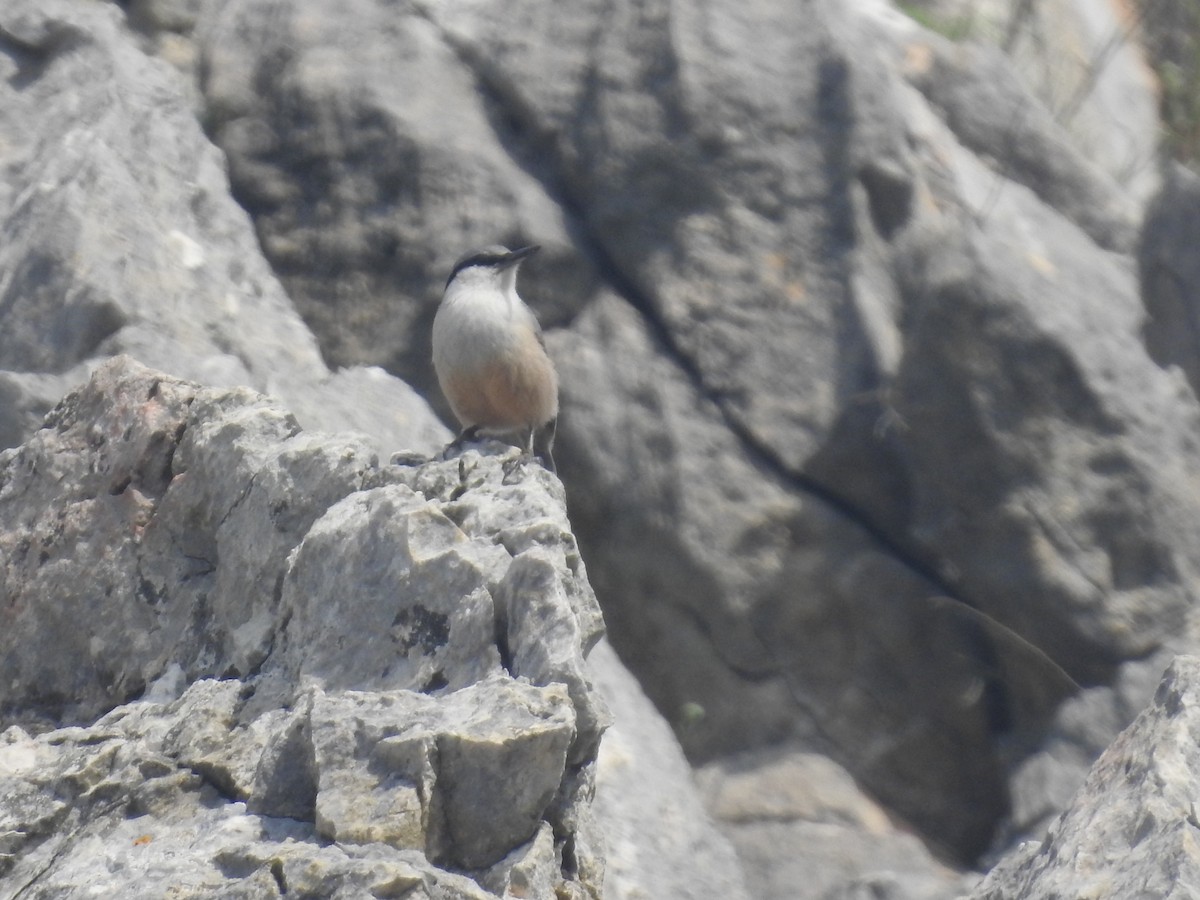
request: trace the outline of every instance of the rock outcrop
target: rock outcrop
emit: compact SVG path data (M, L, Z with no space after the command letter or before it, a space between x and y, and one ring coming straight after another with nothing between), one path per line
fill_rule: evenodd
M199 895L322 896L333 878L374 891L424 890L429 897L600 895L604 860L591 806L599 740L610 716L587 678L584 657L602 633L602 620L565 518L559 482L534 465L517 472L477 453L415 469L380 465L361 439L302 432L287 411L246 389L207 389L150 371L122 356L98 368L88 385L64 399L28 443L0 455L0 573L5 721L55 729L32 738L15 723L5 733L2 762L6 882L43 897L85 881L118 896L159 895L182 883ZM111 841L115 862L103 876L91 842Z
M1149 707L1110 745L1096 762L1083 786L1041 842L1029 841L999 864L971 896L975 900L1033 900L1066 896L1183 898L1200 895L1200 852L1195 835L1200 826L1195 799L1200 788L1200 659L1181 655L1168 668Z

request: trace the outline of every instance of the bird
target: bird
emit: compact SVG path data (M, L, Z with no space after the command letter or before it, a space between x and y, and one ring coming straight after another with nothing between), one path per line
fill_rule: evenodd
M534 456L535 435L542 435L541 456L546 469L556 472L552 451L559 410L557 370L547 353L541 328L534 312L520 299L515 286L520 263L541 249L535 244L511 251L502 245L491 245L462 255L451 270L432 327L432 358L439 385L462 428L443 455L482 435L520 435L523 461Z

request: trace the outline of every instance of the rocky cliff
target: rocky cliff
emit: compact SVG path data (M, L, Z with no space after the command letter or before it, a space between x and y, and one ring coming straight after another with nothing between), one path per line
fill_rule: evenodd
M10 0L0 7L0 440L0 781L0 896L68 896L89 886L114 895L270 896L951 897L1070 806L1053 852L1091 853L1072 824L1115 795L1089 766L1147 704L1172 657L1196 650L1200 551L1200 365L1195 324L1200 181L1156 162L1156 86L1124 4L1058 0L1022 14L1029 4L683 0L440 2L380 0ZM561 483L534 467L514 473L494 450L423 464L449 437L429 362L429 327L448 265L466 248L499 240L546 247L521 277L562 375ZM1066 875L1026 849L979 888L990 896L1044 896ZM1179 663L1153 711L1195 688ZM1159 739L1142 723L1122 752L1134 757Z

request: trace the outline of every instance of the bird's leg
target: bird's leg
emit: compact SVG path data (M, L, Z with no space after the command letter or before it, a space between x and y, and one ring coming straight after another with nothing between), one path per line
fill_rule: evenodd
M524 436L521 444L519 445L521 452L514 462L514 468L519 469L523 468L529 461L533 459L533 454L535 427L530 425L528 432Z
M456 438L445 447L442 453L442 458L445 459L453 452L460 450L464 444L477 438L480 426L476 424L467 426L462 430Z
M558 474L552 452L554 442L556 434L557 422L557 416L548 422L543 428L540 455L547 470L554 474Z
M519 447L521 451L517 457L507 460L503 466L506 478L515 477L516 473L523 471L525 465L534 458L534 443L537 430L536 426L530 426Z

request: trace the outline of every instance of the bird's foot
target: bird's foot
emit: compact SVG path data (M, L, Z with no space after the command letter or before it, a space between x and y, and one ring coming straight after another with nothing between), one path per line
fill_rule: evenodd
M532 454L526 451L522 451L505 459L502 465L503 478L501 483L508 485L523 481L525 476L525 467L533 458Z

